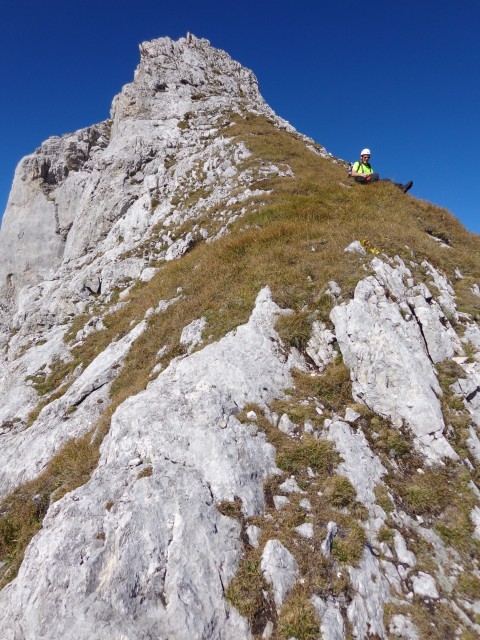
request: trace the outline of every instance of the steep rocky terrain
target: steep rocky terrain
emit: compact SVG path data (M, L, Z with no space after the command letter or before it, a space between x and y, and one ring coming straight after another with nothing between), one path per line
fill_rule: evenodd
M18 165L0 235L0 383L0 638L7 640L230 639L477 638L480 634L480 278L479 241L446 212L383 183L365 187L349 182L343 163L274 114L261 97L254 74L208 43L191 35L174 42L165 38L142 44L135 78L113 101L110 120L47 142Z

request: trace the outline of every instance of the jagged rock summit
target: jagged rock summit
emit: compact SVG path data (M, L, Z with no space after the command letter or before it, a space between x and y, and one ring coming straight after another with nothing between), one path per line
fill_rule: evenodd
M382 183L364 187L349 182L343 163L276 115L262 99L254 74L205 40L189 35L176 42L163 38L142 44L135 78L113 100L110 120L48 141L19 164L0 232L0 387L0 640L292 639L303 640L474 638L480 634L480 315L478 243L451 215Z
M238 203L254 194L249 188L254 174L252 169L238 170L250 154L243 143L235 144L222 133L234 113L258 113L274 119L280 128L289 126L275 115L260 96L255 76L223 52L211 47L208 41L190 35L175 42L166 37L140 45L141 60L133 81L114 99L110 120L62 137L48 139L34 154L25 158L18 166L3 221L0 239L0 287L5 324L19 332L15 343L20 351L36 336L41 336L86 309L93 294L105 299L118 287L152 275L151 261L177 259L199 240L211 239L215 214L209 216L208 225L192 224L187 233L177 234L187 219L192 222L216 205ZM31 409L29 390L16 387L11 375L6 375L3 382L16 398L11 405L0 408L0 419L24 418ZM221 235L231 220L220 205L215 233ZM50 344L50 360L65 356L61 340ZM265 165L260 168L263 177L282 174L278 167ZM36 361L25 365L25 375L33 375L38 367ZM177 205L197 194L187 211ZM152 238L149 248L144 245L147 234ZM151 235L161 225L163 233Z
M213 48L208 41L190 35L176 42L163 38L140 45L141 60L132 83L125 86L113 102L110 119L69 135L49 139L32 155L24 159L17 169L2 228L0 259L0 287L7 296L15 296L24 285L51 278L60 267L72 271L79 260L108 252L108 261L112 262L119 253L142 238L146 230L165 215L164 205L147 217L153 198L163 202L179 182L194 188L195 176L189 175L210 156L212 160L205 170L207 182L214 183L224 199L235 172L235 162L247 151L241 148L228 152L223 141L215 136L222 119L231 111L247 110L275 117L261 97L255 76L222 51ZM172 172L165 164L178 164ZM23 214L29 212L27 226Z

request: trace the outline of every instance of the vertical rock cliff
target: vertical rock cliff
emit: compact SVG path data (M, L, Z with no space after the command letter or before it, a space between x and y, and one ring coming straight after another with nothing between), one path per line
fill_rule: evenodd
M7 640L219 639L476 638L480 632L480 341L479 242L448 213L402 193L390 184L359 185L349 182L343 162L281 120L262 99L254 74L205 41L190 35L176 42L163 38L142 44L135 78L114 98L109 120L47 142L19 164L0 232L0 382L0 638Z

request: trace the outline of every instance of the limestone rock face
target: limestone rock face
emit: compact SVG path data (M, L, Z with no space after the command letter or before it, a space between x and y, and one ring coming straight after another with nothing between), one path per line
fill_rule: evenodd
M77 335L80 343L92 332L101 331L105 318L92 314L92 304L105 304L122 289L126 293L135 282L155 275L150 261L178 260L197 240L211 239L208 233L225 232L227 223L242 213L240 202L254 193L247 188L256 172L239 168L251 153L243 144L234 142L221 132L230 125L229 114L245 110L270 116L281 129L290 126L275 115L261 97L254 74L205 41L192 36L174 42L167 37L141 45L141 61L133 79L113 101L111 120L62 137L51 138L19 164L0 232L0 379L5 400L0 406L0 431L8 432L9 444L2 448L2 468L9 479L7 491L23 476L23 467L11 471L8 461L22 439L29 443L34 430L27 439L17 433L28 421L39 400L31 381L47 376L54 364L72 359L63 341L70 319L85 312L91 316ZM70 415L66 424L58 411L59 427L49 418L52 442L63 443L58 430L70 438L80 433ZM212 214L213 230L209 232L195 221L216 205L218 220ZM289 169L261 164L263 178ZM86 432L94 421L94 417L77 422ZM40 455L31 470L37 472L46 462ZM225 208L236 204L240 213L226 215ZM186 206L192 194L201 191L204 196ZM192 231L176 234L188 220ZM102 403L102 397L90 397L92 404ZM146 239L160 226L161 232L155 232L145 248Z
M338 607L335 602L329 601L325 602L317 596L312 596L312 603L316 610L321 620L321 628L322 638L325 640L344 640L345 636L344 621Z
M350 570L350 578L354 587L356 594L348 609L348 618L355 629L359 638L364 638L371 634L376 633L381 637L385 637L383 617L380 613L390 598L390 587L378 561L370 551L366 549L359 566Z
M365 437L360 429L356 434L347 423L339 420L326 424L326 437L334 442L337 450L345 461L340 464L338 471L347 476L356 490L358 500L371 510L375 508L375 498L374 491L375 487L381 480L386 471L377 457L372 454Z
M34 154L25 158L17 168L2 225L0 244L0 289L3 295L10 295L26 284L34 283L53 274L62 261L66 241L77 211L79 215L89 203L86 190L90 192L91 168L107 146L110 136L110 127L106 122L60 138L51 138ZM29 213L25 221L25 212Z
M86 274L99 276L103 268L144 238L145 231L175 211L170 201L179 185L184 186L186 192L208 187L210 202L227 201L229 192L243 182L236 165L249 154L246 148L232 144L217 134L229 113L246 109L267 115L285 128L290 126L276 116L261 97L255 75L222 51L213 48L208 41L191 37L177 42L164 38L141 44L140 61L133 82L125 86L113 102L109 120L66 136L50 138L32 155L27 157L19 164L4 217L0 239L0 293L17 299L22 286L50 278L60 267L69 272L88 255L91 262ZM169 258L177 257L189 242L184 239L173 254L168 234L163 241ZM264 167L265 174L279 172L277 167Z
M417 447L434 463L445 457L456 458L456 454L443 435L445 427L439 399L441 392L433 365L462 352L460 341L425 285L407 285L412 273L400 259L392 266L376 258L370 263L375 273L358 283L353 300L335 307L330 313L346 365L351 369L354 396L376 412L388 418L399 428L404 422L413 430Z
M278 349L273 324L280 309L272 302L269 290L261 291L250 321L219 342L171 365L142 393L127 400L115 413L110 431L103 445L99 466L89 482L52 506L43 528L30 547L18 578L0 594L0 624L5 640L19 636L32 639L43 633L52 638L67 637L73 622L77 638L105 640L120 635L125 638L173 637L189 639L193 637L249 638L246 622L226 605L222 591L235 574L242 551L238 523L218 513L215 504L240 497L245 514L254 515L263 511L263 480L274 471L274 451L261 434L253 436L234 418L248 399L264 406L291 383L288 363ZM67 590L48 589L50 583L69 585ZM53 619L48 612L57 611ZM285 595L284 585L278 592Z
M2 442L2 467L0 471L0 496L3 496L21 483L32 479L38 475L59 448L73 437L79 437L91 430L103 410L102 405L107 403L110 384L115 378L120 366L134 341L141 335L146 324L142 322L118 342L111 343L79 376L61 398L53 401L43 408L33 425L28 430L14 429L4 435Z

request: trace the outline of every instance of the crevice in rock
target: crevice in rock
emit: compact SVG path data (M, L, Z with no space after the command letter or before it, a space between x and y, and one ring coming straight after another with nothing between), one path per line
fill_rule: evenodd
M480 391L480 387L476 387L475 389L466 396L465 395L465 400L470 403L472 402L472 401Z
M14 281L14 275L13 273L9 273L6 278L6 297L9 301L13 300L15 288Z
M89 390L84 392L77 401L71 403L70 407L77 407L85 401L90 395L96 391L100 390L103 387L111 381L107 381Z
M222 593L225 598L225 591L226 591L225 587L221 574L221 570L223 565L220 566L220 572L219 570L218 575L220 583L222 589Z
M429 352L428 343L426 339L422 324L415 312L415 307L411 304L407 303L412 315L415 319L419 328L423 341L425 348L425 352L433 367L435 364Z
M207 483L205 485L210 495L211 501L210 505L211 504L215 504L215 500L214 495L209 482L205 482Z
M379 557L380 553L376 551L375 550L372 545L370 541L367 539L364 546L375 558Z
M99 295L102 293L101 289L101 285L102 285L101 281L98 277L96 281L92 279L91 279L84 283L84 287L90 294L95 295Z
M167 609L169 602L168 594L165 587L167 580L167 576L169 569L169 550L174 538L173 531L176 516L174 515L174 520L169 527L168 532L169 530L168 537L165 547L164 553L165 561L165 565L163 571L163 589L160 595L160 600L163 606Z
M60 223L58 208L59 208L57 203L54 203L55 219L55 234L60 236L65 242L69 232L73 225L73 221L68 223L67 225L62 227Z

